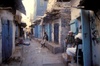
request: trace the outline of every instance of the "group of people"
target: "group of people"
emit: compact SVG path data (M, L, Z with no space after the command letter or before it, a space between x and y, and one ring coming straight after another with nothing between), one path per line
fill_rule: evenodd
M73 32L71 31L69 31L69 32L66 38L65 37L66 49L67 57L67 61L70 61L71 62L73 58L74 57L75 57L77 52L78 46L79 45L83 46L82 45L82 33L80 32L76 35L74 36ZM46 32L44 32L44 34L43 39L41 43L41 47L45 47L46 40L47 42L48 40L48 36ZM82 53L82 49L81 52ZM82 55L83 54L81 54L81 55Z
M76 56L78 48L78 45L82 46L82 34L80 32L76 35L74 36L72 31L69 31L69 32L65 40L66 46L67 60L69 62L71 62L74 57ZM81 51L82 53L82 50Z

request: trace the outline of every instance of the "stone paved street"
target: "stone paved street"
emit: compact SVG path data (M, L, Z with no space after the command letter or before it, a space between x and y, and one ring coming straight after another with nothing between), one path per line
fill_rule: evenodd
M16 54L16 52L14 56L18 56L22 58L19 58L22 60L18 62L19 61L16 62L12 61L8 64L5 65L4 63L2 66L65 66L62 61L61 54L53 54L46 48L41 48L41 46L38 41L37 43L35 40L31 40L31 41L28 40L24 42L27 44L19 46L18 47L20 50L21 51Z

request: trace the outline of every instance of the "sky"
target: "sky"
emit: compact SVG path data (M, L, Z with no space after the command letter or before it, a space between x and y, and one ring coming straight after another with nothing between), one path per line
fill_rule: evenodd
M24 6L26 11L26 15L18 11L17 10L17 14L21 15L19 14L21 14L22 17L21 22L23 22L27 24L27 27L29 27L32 23L33 22L36 20L37 16L43 16L45 11L46 11L47 4L48 3L43 1L45 0L22 0L22 2Z
M33 22L34 17L36 14L36 0L22 0L22 2L24 6L26 11L26 15L25 16L22 12L21 15L22 17L21 22L23 22L27 24L27 28L28 27L32 24L30 23Z

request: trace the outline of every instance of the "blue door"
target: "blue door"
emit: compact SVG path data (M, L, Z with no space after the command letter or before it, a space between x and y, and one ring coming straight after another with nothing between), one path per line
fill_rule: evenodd
M6 20L2 20L2 60L4 61L10 58L10 57L12 53L12 25L10 21Z
M41 38L41 35L42 29L40 25L38 25L38 38Z
M82 23L82 27L83 41L83 54L84 62L84 66L93 66L91 65L92 59L91 61L92 57L91 59L92 55L91 50L92 46L91 48L91 44L90 37L91 39L90 35L91 37L90 28L90 23L88 17L89 19L89 17L88 13L90 12L83 10L81 10L81 17Z
M35 28L35 38L38 38L38 25L36 25Z
M54 42L57 43L59 42L59 24L57 23L55 24L54 25Z
M51 37L52 29L51 24L46 24L45 26L45 30L48 36L48 41L51 41Z
M8 38L9 44L9 56L11 56L12 52L12 41L13 43L12 38L13 40L12 35L13 35L12 22L11 21L7 21L8 23L8 34L9 40Z
M49 37L49 41L53 40L52 39L52 26L53 25L49 24L49 29L48 33Z

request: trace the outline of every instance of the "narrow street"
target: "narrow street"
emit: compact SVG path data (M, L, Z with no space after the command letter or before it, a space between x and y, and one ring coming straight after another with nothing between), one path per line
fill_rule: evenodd
M17 47L20 47L21 51L20 51L14 54L16 55L13 56L17 56L21 57L21 61L20 62L12 61L8 64L5 65L5 64L1 66L64 66L64 65L61 58L61 54L53 54L46 48L41 48L41 46L38 41L37 43L35 40L31 40L31 41L28 40L24 42L27 44L23 45ZM30 44L27 43L31 42L30 43Z
M100 19L100 4L99 0L0 0L0 66L100 66ZM43 44L46 43L45 47L41 47L41 44Z

